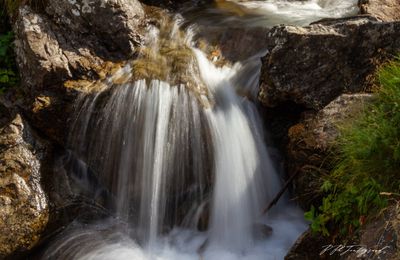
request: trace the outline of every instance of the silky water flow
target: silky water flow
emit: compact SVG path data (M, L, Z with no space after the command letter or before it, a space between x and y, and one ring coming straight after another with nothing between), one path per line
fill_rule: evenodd
M76 114L70 137L70 151L62 161L73 161L75 166L64 171L72 171L76 182L95 202L101 197L107 197L102 202L106 216L92 221L74 221L49 245L43 254L42 259L242 259L282 259L296 239L308 227L303 220L303 212L293 205L284 196L276 206L266 214L262 214L263 209L281 189L282 183L267 149L262 122L257 107L256 100L262 53L231 66L216 67L200 49L195 48L192 39L193 31L190 27L183 34L177 18L167 32L150 25L144 55L145 66L140 67L140 59L129 63L101 83L102 88L96 92L82 95L76 105ZM315 17L318 1L307 1L303 3L274 3L279 1L252 1L243 3L250 8L258 4L282 6L268 10L284 16L284 8L303 6ZM324 1L329 10L321 8L321 16L332 11L332 1ZM340 12L344 1L336 1ZM170 61L162 55L177 56ZM156 64L151 73L146 72L152 64ZM180 75L176 76L178 67Z

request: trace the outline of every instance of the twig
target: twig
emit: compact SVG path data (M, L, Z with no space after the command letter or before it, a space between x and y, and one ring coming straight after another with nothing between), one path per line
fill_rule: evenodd
M276 205L279 200L285 192L289 186L300 172L300 170L297 170L286 182L282 189L280 191L270 203L262 212L263 215L269 211L274 205Z

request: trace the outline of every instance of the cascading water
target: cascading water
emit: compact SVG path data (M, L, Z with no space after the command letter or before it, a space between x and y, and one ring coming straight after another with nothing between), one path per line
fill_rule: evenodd
M195 50L200 66L201 75L216 101L214 109L206 111L211 128L215 157L215 180L210 233L210 243L215 246L220 244L224 248L243 250L254 244L253 237L253 228L256 223L257 218L261 213L263 204L272 198L279 190L280 184L266 150L260 131L259 125L252 125L245 112L244 105L255 106L236 94L231 78L236 75L236 71L228 69L216 69L199 50ZM254 116L258 116L256 112Z
M89 224L74 222L45 250L42 259L262 259L282 259L295 240L306 228L301 211L290 205L285 197L266 215L262 215L262 210L280 190L281 184L267 150L261 119L254 101L257 94L258 81L261 65L259 55L229 67L217 68L201 50L194 48L191 38L191 28L184 34L179 27L179 23L164 22L160 28L150 26L147 41L138 58L101 83L102 88L96 93L83 95L76 106L76 116L71 133L71 153L65 160L79 160L79 164L87 164L96 175L95 195L107 190L108 203L104 203L109 217ZM78 167L82 186L88 178L87 167ZM197 231L201 221L209 224L207 231Z
M212 7L206 6L197 7L189 6L184 9L185 16L191 20L212 26L218 25L249 26L273 26L278 24L301 25L303 26L315 21L326 18L339 18L357 14L358 8L357 6L358 0L292 0L294 1L286 0L215 0L215 6Z

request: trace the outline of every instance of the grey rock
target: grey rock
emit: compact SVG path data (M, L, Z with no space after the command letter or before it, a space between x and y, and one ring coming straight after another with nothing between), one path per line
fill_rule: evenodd
M400 22L386 23L378 22L375 18L365 17L354 17L345 19L321 21L306 27L286 26L277 26L271 30L266 44L269 52L263 59L259 98L265 106L274 107L287 101L291 101L308 108L319 109L323 107L342 93L354 93L366 90L373 84L373 76L376 69L389 55L400 49Z
M359 252L352 252L344 256L344 260L354 260L358 259L369 260L395 260L400 259L400 204L398 201L393 203L386 208L379 217L371 221L363 227L359 234L360 240L355 244L361 245ZM386 194L392 196L394 195Z
M98 1L76 0L62 0L60 1L49 1L47 7L40 12L34 10L27 5L22 4L15 18L14 29L16 36L15 47L18 65L21 73L22 87L15 91L14 96L8 98L21 108L25 116L35 128L39 129L51 139L62 144L66 138L67 121L72 110L71 106L79 92L86 92L96 88L91 82L101 79L119 67L123 61L128 60L134 56L141 43L141 31L145 23L143 7L137 0L118 0ZM77 82L72 84L68 82Z
M141 37L138 32L138 28L143 21L144 16L144 12L140 3L135 0L112 0L102 1L80 0L60 0L58 1L50 1L46 11L52 18L55 23L71 30L71 32L78 32L82 34L94 34L99 41L108 48L119 50L124 54L131 55L135 52L135 48L140 45Z

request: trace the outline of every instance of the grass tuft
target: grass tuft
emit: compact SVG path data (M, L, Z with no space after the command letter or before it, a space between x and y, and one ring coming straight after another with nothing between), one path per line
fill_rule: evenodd
M376 98L368 105L358 118L340 125L340 136L336 144L332 172L323 181L321 191L325 194L322 204L318 209L313 208L304 216L312 222L312 229L325 235L329 235L333 232L342 235L350 235L388 204L387 196L382 196L381 192L399 193L400 189L400 57L395 60L384 66L378 71L378 79L380 87L376 94Z

